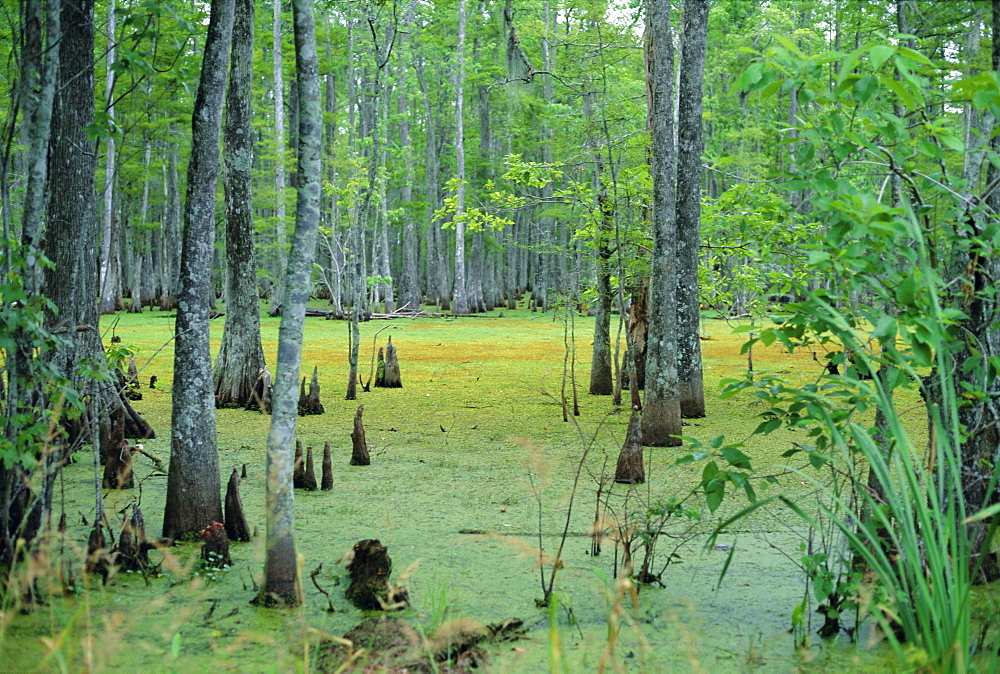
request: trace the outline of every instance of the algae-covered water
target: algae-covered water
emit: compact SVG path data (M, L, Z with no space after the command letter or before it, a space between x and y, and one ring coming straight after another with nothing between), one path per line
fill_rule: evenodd
M231 547L233 567L207 570L198 565L196 543L151 553L161 563L157 574L118 573L105 585L82 574L82 553L95 511L94 470L89 450L64 469L54 507L68 516L66 537L56 543L70 561L37 558L31 567L45 587L72 580L76 594L53 597L23 612L12 606L0 616L1 669L163 671L309 671L320 641L344 634L367 616L345 601L342 555L361 539L380 539L394 560L393 578L409 587L412 606L401 613L427 636L448 619L463 616L486 624L517 616L530 628L524 640L498 646L488 663L491 671L544 671L554 665L569 671L595 671L601 666L628 671L693 671L869 669L887 667L886 654L866 637L858 644L809 636L807 647L797 648L790 630L792 612L808 590L798 563L807 533L791 514L774 508L757 514L711 548L705 544L716 522L748 504L744 495L732 494L716 514L670 525L658 543L658 570L675 553L662 575L663 587L643 586L635 593L615 583L616 549L607 538L599 556L590 555L598 482L607 487L624 434L628 414L614 410L610 398L587 396L592 320L576 318L576 374L582 415L564 423L559 402L565 351L563 322L552 314L507 311L473 318L398 320L376 337L380 346L390 334L399 354L404 389L361 391L357 401L345 401L347 324L310 318L306 324L303 375L318 367L325 415L300 418L297 436L319 456L327 440L334 453L334 490L296 493L296 540L307 606L290 611L252 607L263 566L264 447L269 421L266 415L235 410L218 410L218 443L223 482L234 468L247 467L240 492L255 539ZM114 317L113 332L139 349L143 399L134 404L160 434L144 450L168 462L173 319L162 313ZM703 441L720 434L743 440L759 422L750 399L718 400L719 381L746 369L741 340L724 321L706 321L705 359L709 414L685 430ZM634 488L616 485L607 504L622 513L648 500L689 492L703 465L672 465L687 449L648 449L648 483ZM142 455L134 457L138 488L104 494L104 507L115 522L138 501L150 536L159 536L167 478ZM757 347L754 367L810 380L821 373L812 357ZM778 434L744 447L759 474L781 473L791 438ZM569 530L555 582L557 606L540 610L539 535L546 556L556 553L564 526ZM372 465L349 467L351 423L356 406L362 403ZM362 376L367 379L374 335L386 322L362 324ZM274 363L278 319L262 319L267 362ZM802 480L785 477L780 488L808 499ZM576 494L571 502L576 467L586 450ZM213 350L221 337L222 321L213 321ZM159 378L155 390L145 387L151 374Z

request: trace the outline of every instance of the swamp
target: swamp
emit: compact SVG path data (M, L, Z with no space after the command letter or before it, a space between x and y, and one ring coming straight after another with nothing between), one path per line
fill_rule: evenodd
M387 546L393 563L393 581L409 588L409 606L395 615L410 623L426 646L447 626L521 619L526 631L520 640L489 646L488 671L717 671L805 671L894 669L870 615L851 640L846 633L825 640L814 634L821 624L802 558L843 545L830 531L810 530L783 506L757 512L707 544L717 524L748 503L738 492L711 514L701 498L687 500L694 516L669 520L656 542L653 583L638 585L617 579L627 518L671 497L682 499L699 483L706 460L677 464L691 446L645 449L646 483L613 485L614 464L626 433L628 412L614 409L609 398L579 393L580 415L564 423L561 406L566 348L566 312L532 312L522 308L467 317L373 321L363 325L363 355L391 335L399 353L402 388L373 388L353 401L343 400L347 344L346 323L312 318L305 323L303 377L318 368L325 414L300 417L296 437L307 447L333 446L333 489L295 492L295 538L304 579L305 607L278 611L251 606L263 567L263 442L270 419L259 411L218 410L218 442L223 476L246 467L240 493L253 536L251 542L231 544L232 566L215 568L201 563L196 541L150 552L154 566L144 573L120 571L106 582L83 574L88 533L94 517L94 466L88 451L61 473L53 516L66 513L66 534L52 541L67 558L39 557L27 571L54 589L72 577L73 591L20 613L16 604L4 610L0 624L0 650L6 670L247 671L315 671L322 648L374 613L357 610L343 597L347 582L342 557L361 539L377 539ZM720 382L746 372L745 333L733 333L739 322L703 319L708 415L685 426L685 434L707 445L715 435L746 442L759 492L766 495L764 475L781 475L772 487L808 502L819 497L807 478L789 471L803 462L781 457L797 438L791 430L750 439L764 406L748 394L722 399ZM135 350L143 398L133 404L157 430L169 426L173 320L164 312L105 316L104 329ZM132 503L140 506L151 536L160 530L167 476L147 456L135 455L135 488L101 491L115 533ZM776 373L805 383L824 373L812 356L757 345L752 356L759 374ZM352 417L363 403L371 465L350 466ZM566 530L551 606L535 606ZM142 441L146 452L167 464L170 435ZM587 352L592 318L574 318L578 354ZM268 357L276 346L278 320L263 315L262 332ZM924 412L916 397L904 405L907 424L920 432ZM599 488L602 504L600 556L591 555ZM994 590L976 598L980 617L989 614L997 601ZM576 356L577 388L589 369L587 359ZM793 615L805 599L806 613L794 634ZM214 349L222 326L220 319L212 322Z

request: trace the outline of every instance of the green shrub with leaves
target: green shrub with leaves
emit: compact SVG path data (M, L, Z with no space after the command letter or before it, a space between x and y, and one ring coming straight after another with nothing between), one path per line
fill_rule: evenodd
M996 276L990 262L999 254L996 214L962 174L963 155L997 162L996 153L983 144L966 148L956 132L963 103L996 115L999 89L995 72L960 81L916 51L900 45L869 45L850 52L807 56L788 40L780 41L743 75L742 86L763 96L798 95L802 113L788 143L796 155L783 186L809 200L818 235L807 253L812 274L827 281L774 317L775 323L750 339L791 349L825 346L842 352L834 361L845 367L802 387L770 374L729 382L726 395L751 394L766 405L757 434L789 427L803 436L785 455L805 454L809 461L797 473L820 489L820 502L807 504L782 495L757 502L719 528L778 498L815 528L831 521L846 539L852 560L810 559L814 579L829 580L830 569L863 568L849 599L875 618L905 666L959 672L971 666L969 603L974 576L987 571L996 476L993 456L982 449L997 418L991 404L998 380ZM918 447L898 414L893 392L901 388L918 389L928 406L930 446ZM823 471L832 469L845 478L846 489L834 488Z

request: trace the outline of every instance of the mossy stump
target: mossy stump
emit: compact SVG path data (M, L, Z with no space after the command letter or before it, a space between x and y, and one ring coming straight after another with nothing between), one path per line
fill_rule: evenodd
M401 607L409 600L405 589L392 587L389 582L392 566L392 561L385 546L376 539L366 539L358 542L353 549L353 558L347 568L351 579L351 583L345 593L346 598L357 607L366 610L387 610Z

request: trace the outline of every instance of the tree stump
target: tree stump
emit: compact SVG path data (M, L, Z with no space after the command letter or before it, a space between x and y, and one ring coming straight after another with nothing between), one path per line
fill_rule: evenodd
M120 440L119 451L113 453L105 459L104 473L101 486L106 489L130 489L134 487L134 478L132 464L132 450L125 438Z
M293 469L293 488L303 488L305 481L305 468L302 448L302 444L300 440L296 440Z
M331 490L333 487L332 464L332 459L330 442L326 441L325 443L322 462L322 475L321 490Z
M313 491L317 490L317 482L314 468L313 453L313 449L310 445L307 449L305 465L305 473L303 483L303 488L309 491Z
M224 524L217 522L212 522L201 531L200 536L202 543L201 556L205 565L214 567L231 566L232 562L229 553L229 541Z
M230 541L250 542L251 538L249 526L246 519L239 492L240 479L237 469L234 468L228 483L225 501L224 528Z
M641 414L637 408L633 407L628 427L626 439L619 454L614 481L618 483L631 484L639 484L644 482L644 469L641 424Z
M386 348L385 357L383 382L381 386L387 388L401 388L402 386L399 366L397 353L390 336ZM379 386L377 379L376 386Z
M385 387L386 365L384 351L382 347L379 347L377 359L376 372L374 383L375 388Z
M126 384L129 389L138 389L140 388L138 371L134 356L129 356L128 370L126 380Z
M147 542L143 517L137 505L134 504L132 516L124 524L118 539L117 554L117 563L123 569L129 571L141 571L149 568L150 564L147 552L155 546Z
M118 406L108 414L109 423L100 425L99 433L100 449L100 453L102 464L106 465L111 458L119 453L120 448L126 437L124 428L125 424L124 409L120 406Z
M360 405L354 418L353 429L351 436L353 447L352 456L350 461L350 465L370 465L370 457L368 451L362 419L364 405Z
M273 388L272 381L272 377L266 365L260 369L249 400L245 408L247 410L258 410L264 413L270 413L271 409Z
M300 416L319 414L323 414L325 410L320 400L320 388L318 380L318 366L315 366L307 394L306 389L306 379L303 377L300 389L300 394L298 406L298 411Z
M381 544L379 540L365 539L356 544L353 549L354 556L347 568L352 582L345 592L346 598L357 607L366 610L388 610L394 608L402 608L402 604L409 600L406 589L392 587L389 582L392 565L391 559L387 553L387 547Z
M86 573L101 575L103 583L107 582L113 563L113 558L106 549L106 539L103 529L103 524L99 521L94 524L88 538L87 557L85 567Z

